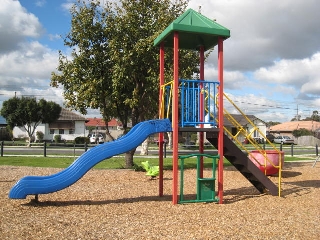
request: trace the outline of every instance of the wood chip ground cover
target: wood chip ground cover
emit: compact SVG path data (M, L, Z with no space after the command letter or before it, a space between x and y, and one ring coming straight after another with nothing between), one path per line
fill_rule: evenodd
M210 203L197 203L172 205L171 199L172 177L172 171L165 171L164 190L164 197L158 197L158 180L151 180L142 172L137 172L129 170L90 170L85 176L72 186L58 192L39 196L40 203L36 204L31 201L34 197L30 196L22 200L16 200L8 199L8 192L17 180L27 175L49 175L57 172L62 169L0 166L0 207L1 211L0 220L0 239L151 239L309 239L320 239L320 163L312 168L312 163L286 163L283 173L282 186L282 197L276 197L265 194L260 194L234 167L226 167L224 173L224 204ZM195 197L196 170L186 170L184 187L186 196ZM272 181L277 182L277 177L271 177ZM205 174L211 174L206 169Z

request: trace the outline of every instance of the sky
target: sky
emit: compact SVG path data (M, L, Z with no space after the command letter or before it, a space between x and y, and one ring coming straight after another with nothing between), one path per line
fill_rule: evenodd
M286 122L298 115L302 118L310 117L315 110L320 112L320 19L318 0L223 0L189 0L189 7L216 21L231 31L231 37L224 41L224 91L244 113L254 115L264 121ZM50 87L51 72L56 71L58 64L58 50L68 55L71 51L63 45L63 39L69 31L71 18L69 11L71 4L76 0L2 0L0 6L0 108L3 101L15 96L34 96L59 103L63 105L62 89ZM206 61L205 70L205 79L217 81L217 53L215 49ZM99 111L89 111L87 117L100 117ZM232 109L228 109L232 113L239 113Z

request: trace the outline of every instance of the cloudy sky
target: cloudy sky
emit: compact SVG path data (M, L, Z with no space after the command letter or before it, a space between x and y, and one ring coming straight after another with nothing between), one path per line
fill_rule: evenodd
M253 114L265 121L277 121L282 122L289 121L298 114L303 118L310 116L314 110L320 111L320 17L318 4L316 0L228 0L223 1L211 0L189 0L189 6L198 11L200 5L202 14L212 19L216 19L218 23L231 30L231 37L224 42L224 70L225 92L246 114ZM68 49L64 47L61 37L66 35L70 28L70 15L68 10L73 0L2 0L0 7L0 107L4 100L14 96L30 95L49 100L62 104L61 90L49 86L51 72L56 69L58 62L58 49L68 54ZM209 80L217 80L217 52L213 51L205 68L205 78ZM94 116L95 112L90 112L90 116Z

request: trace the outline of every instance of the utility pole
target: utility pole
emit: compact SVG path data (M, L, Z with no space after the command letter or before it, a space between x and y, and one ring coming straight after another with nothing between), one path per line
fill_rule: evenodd
M296 111L297 109L296 116L296 120L299 121L300 121L300 117L302 117L297 113L299 112L298 107L298 103L297 106Z

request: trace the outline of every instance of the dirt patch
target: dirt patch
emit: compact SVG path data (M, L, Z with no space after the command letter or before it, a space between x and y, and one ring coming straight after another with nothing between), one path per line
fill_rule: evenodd
M58 192L39 196L40 203L31 202L34 196L28 196L27 199L17 200L8 199L8 192L18 179L27 175L49 175L57 172L62 169L0 166L0 199L1 203L0 228L0 239L136 239L319 239L320 233L320 163L312 168L312 163L286 163L283 173L282 185L282 197L276 197L260 193L237 171L232 167L227 167L224 173L224 204L210 203L196 203L172 205L171 199L172 179L172 171L166 171L164 178L164 197L158 197L158 180L151 180L142 172L136 172L128 170L90 170L85 176L72 186ZM187 170L185 174L184 192L186 196L193 197L195 193L196 177L196 170ZM271 177L272 181L277 182L277 177ZM210 174L209 170L204 174Z

